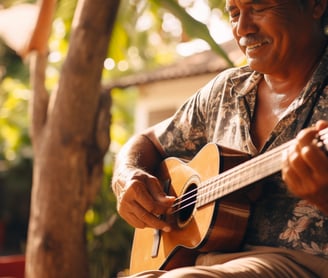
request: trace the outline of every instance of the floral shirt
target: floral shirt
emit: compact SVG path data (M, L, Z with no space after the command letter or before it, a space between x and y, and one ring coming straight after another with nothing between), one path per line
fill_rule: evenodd
M161 123L155 127L156 135L165 155L179 157L183 159L190 159L195 156L205 144L212 142L248 153L254 156L259 154L252 141L250 130L251 121L254 113L258 83L264 76L246 66L240 68L228 69L218 75L182 105L173 117ZM252 204L252 210L245 239L246 244L282 247L303 251L328 258L328 217L323 214L315 207L304 200L296 198L287 192L286 187L281 178L281 174L277 173L264 180L261 197ZM294 100L281 116L278 122L260 153L270 150L294 138L301 129L314 123L320 119L328 120L328 87L327 83L328 63L328 48L319 65L298 98Z

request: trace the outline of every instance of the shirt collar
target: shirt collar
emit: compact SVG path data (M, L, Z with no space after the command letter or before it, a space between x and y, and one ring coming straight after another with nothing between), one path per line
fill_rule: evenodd
M250 69L249 66L242 67L242 71L238 71L236 75L232 77L231 78L232 86L233 90L231 90L239 96L244 96L254 89L262 78L263 78L263 74L257 72Z

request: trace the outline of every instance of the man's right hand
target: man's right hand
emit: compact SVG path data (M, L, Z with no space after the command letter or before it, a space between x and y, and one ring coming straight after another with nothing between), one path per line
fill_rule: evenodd
M137 228L142 228L149 227L162 230L168 232L171 228L167 223L159 218L159 216L168 213L175 200L175 197L166 195L163 190L163 187L157 178L140 169L127 168L129 169L125 169L124 177L121 177L115 182L119 184L115 187L120 189L117 193L118 197L118 210L120 215L131 225Z

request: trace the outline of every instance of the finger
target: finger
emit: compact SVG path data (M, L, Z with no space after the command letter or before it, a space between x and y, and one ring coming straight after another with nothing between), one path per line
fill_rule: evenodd
M157 229L160 229L166 231L170 230L170 229L169 225L159 218L142 207L140 205L137 201L132 201L127 198L123 198L118 209L119 212L122 218L126 220L129 224L137 228L141 228L150 227Z
M301 152L297 151L295 151L291 153L288 158L288 164L292 171L297 173L301 173L302 175L309 176L311 175L312 170L305 160ZM300 150L302 151L304 148Z
M302 148L311 144L315 138L317 134L318 131L317 130L315 127L311 127L303 130L300 132L299 133L296 138L296 145L298 148L298 150L302 149Z
M316 126L317 130L321 130L328 127L328 121L320 120L316 123Z
M327 166L328 159L326 154L321 148L318 144L318 140L317 137L319 129L325 127L326 123L322 121L317 123L317 129L312 129L307 132L302 133L298 138L299 151L303 159L307 163L314 173L320 172L321 173L327 173Z
M308 176L312 173L310 169L302 159L297 149L297 145L293 145L289 150L286 150L283 154L283 162L282 177L285 182L287 186L289 191L295 195L299 196L305 194L307 189L306 185L307 181L301 175L307 172L306 176Z
M290 150L291 155L290 158L290 163L293 168L297 171L299 171L303 178L303 183L305 183L304 179L307 179L308 182L313 182L308 179L313 179L314 175L321 179L326 176L328 159L326 155L317 144L316 135L317 137L318 130L314 128L310 128L300 132L296 139L296 144ZM303 160L304 164L301 164Z
M133 180L133 186L129 186L125 194L120 207L123 209L119 212L126 220L129 219L129 223L136 227L142 228L146 226L167 231L170 229L169 225L161 219L159 219L159 215L164 215L170 209L175 198L173 197L166 197L161 185L155 177L147 176L142 178L142 182L138 179ZM165 199L169 198L169 202Z
M134 186L129 188L131 192L126 192L130 194L130 199L136 200L139 205L146 210L151 213L155 215L159 215L164 214L168 209L170 205L166 202L162 202L165 198L165 194L161 188L161 187L155 178L151 179L147 178L144 182L136 181L134 182Z
M168 192L165 192L163 191L164 185L161 184L158 179L153 177L154 178L151 178L147 181L148 185L147 187L154 200L158 202L164 206L165 207L171 207L174 202L175 198L176 197L167 195Z
M137 219L138 218L142 223L143 221L144 226L142 227L150 227L156 229L162 230L167 232L171 230L171 229L170 225L160 218L149 212L140 206L136 206L137 209L133 211L133 213Z
M295 195L298 195L302 193L300 185L302 181L298 174L289 167L290 168L284 168L282 177L287 186L288 190L289 191Z
M122 218L124 215L124 219L131 225L137 228L141 228L150 227L156 229L162 230L166 232L170 232L171 228L167 223L154 215L150 213L139 205L137 202L133 202L129 210L122 212Z
M313 150L318 151L313 147L304 147L299 152L297 147L290 148L290 154L284 160L282 176L287 185L290 192L300 197L307 198L307 199L312 198L322 190L321 186L326 186L327 184L328 175L324 166L322 173L317 171L319 170L312 169L308 162L304 159L304 155L309 156L310 161L318 157L315 155ZM314 157L310 157L310 156L314 155ZM325 163L322 165L328 165ZM285 153L285 158L287 155ZM314 162L314 166L316 165Z
M316 173L320 176L326 176L327 171L328 159L326 155L320 148L315 145L312 144L312 145L304 147L301 150L301 155L303 159L311 169L311 172Z

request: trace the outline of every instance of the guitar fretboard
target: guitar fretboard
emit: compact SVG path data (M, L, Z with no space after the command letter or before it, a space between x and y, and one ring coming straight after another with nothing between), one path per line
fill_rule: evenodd
M198 194L196 204L198 208L236 191L273 174L281 170L282 168L282 157L283 153L295 140L291 140L270 151L267 152L224 172L219 175L202 182L198 189ZM317 145L327 153L328 145L328 128L320 131L317 140Z

